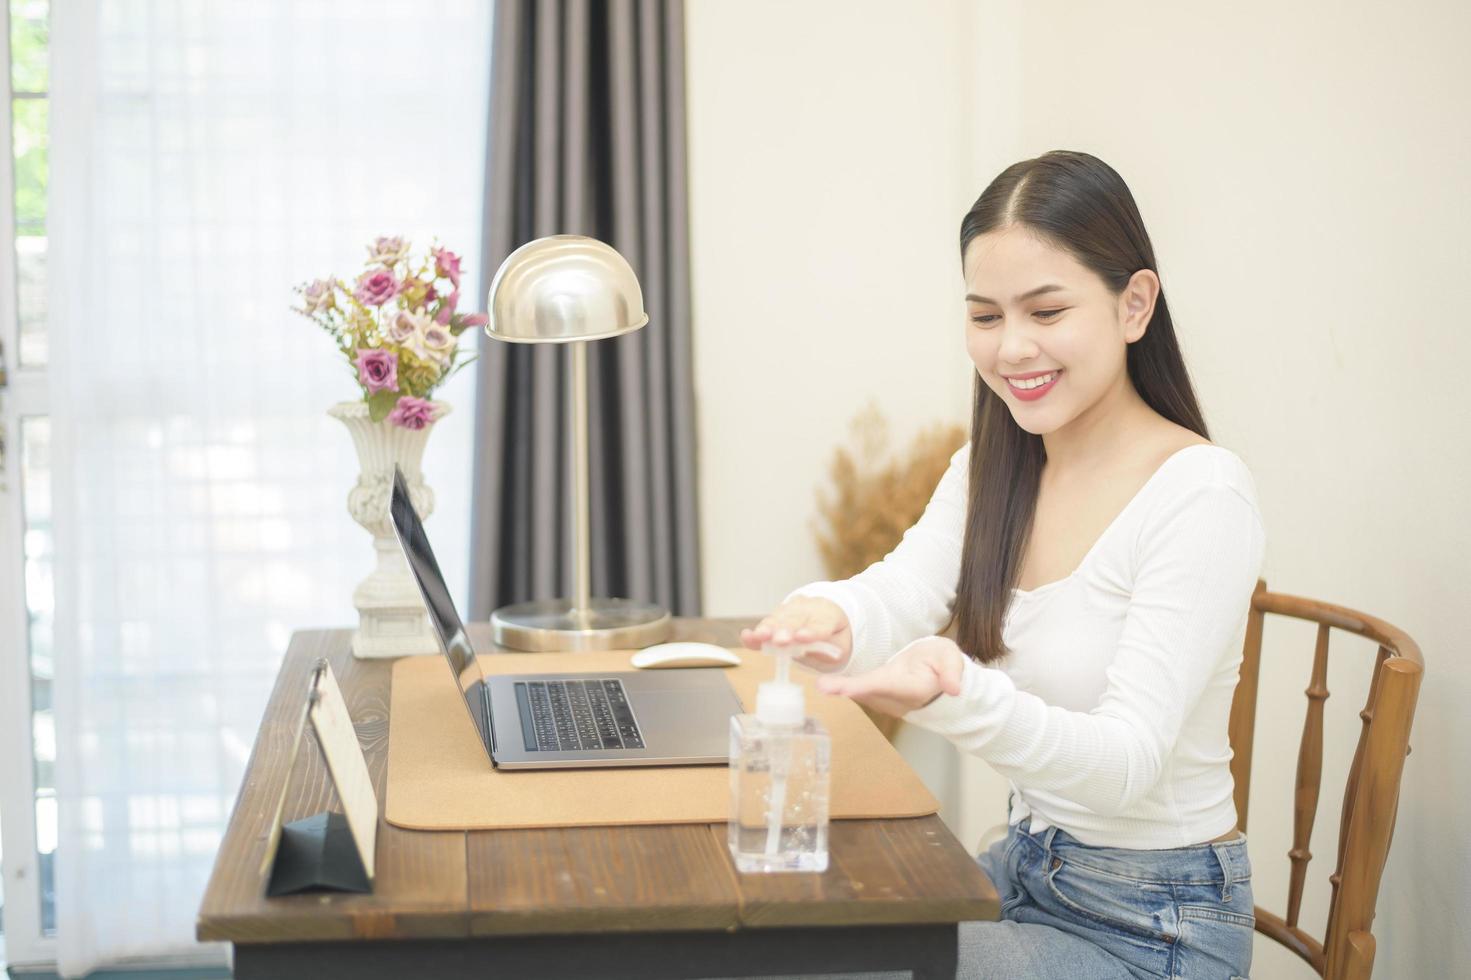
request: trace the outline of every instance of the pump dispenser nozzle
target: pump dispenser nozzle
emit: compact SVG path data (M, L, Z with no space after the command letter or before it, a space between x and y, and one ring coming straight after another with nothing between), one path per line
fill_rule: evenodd
M762 651L776 658L774 679L758 686L756 714L761 723L782 727L795 727L802 725L805 714L805 703L803 688L789 679L792 657L808 651L819 652L835 658L841 654L837 647L824 641L815 641L803 644L780 645L769 643L763 644Z

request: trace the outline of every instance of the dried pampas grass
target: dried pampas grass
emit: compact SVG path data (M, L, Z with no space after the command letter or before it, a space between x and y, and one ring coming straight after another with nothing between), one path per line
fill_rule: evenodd
M829 467L831 490L818 489L818 520L812 525L826 573L831 580L847 579L888 555L922 514L952 456L969 437L966 427L955 424L936 424L918 433L904 453L891 452L888 426L877 405L872 402L851 422L852 444L836 449ZM878 728L892 741L901 719L865 710Z
M829 467L831 491L818 490L818 518L813 528L827 575L834 580L851 577L887 555L922 514L952 456L969 437L965 427L955 424L937 424L919 432L903 454L891 452L888 426L878 407L871 403L852 421L853 445L837 448Z

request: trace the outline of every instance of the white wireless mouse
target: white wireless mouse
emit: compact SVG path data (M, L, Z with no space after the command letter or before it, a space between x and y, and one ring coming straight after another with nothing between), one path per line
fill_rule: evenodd
M718 667L736 666L742 662L739 654L726 648L703 642L684 641L667 643L651 646L633 654L630 662L633 667L643 669L670 668Z

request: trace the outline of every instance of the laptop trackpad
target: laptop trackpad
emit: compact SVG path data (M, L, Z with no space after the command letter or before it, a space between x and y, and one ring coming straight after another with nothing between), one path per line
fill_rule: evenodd
M742 710L732 693L723 691L656 691L631 694L635 714L645 739L645 747L655 752L710 756L727 755L729 743L729 718Z

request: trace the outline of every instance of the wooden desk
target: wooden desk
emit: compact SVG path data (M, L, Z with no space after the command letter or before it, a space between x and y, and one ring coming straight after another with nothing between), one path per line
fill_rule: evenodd
M676 978L913 969L915 977L954 977L958 921L998 917L995 889L938 817L832 822L829 870L821 875L738 875L727 852L725 824L450 832L409 831L380 821L375 892L370 895L323 893L266 899L260 870L273 804L289 774L287 821L338 806L314 744L288 775L285 758L310 666L320 656L331 661L352 715L381 803L385 790L391 661L356 661L349 652L350 631L302 631L294 635L272 695L198 916L197 938L234 943L236 980L328 980L332 978L503 977ZM676 619L674 637L738 646L738 630L752 620ZM470 625L472 640L481 651L493 649L486 624Z

